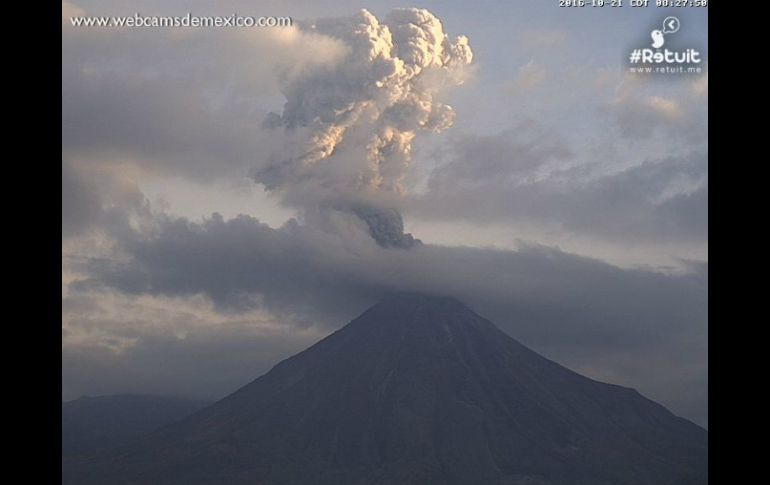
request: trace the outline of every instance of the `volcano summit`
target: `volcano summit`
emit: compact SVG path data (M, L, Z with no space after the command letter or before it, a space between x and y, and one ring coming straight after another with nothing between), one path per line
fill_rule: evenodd
M118 449L63 463L63 483L166 484L362 485L371 484L496 485L662 485L707 484L707 431L673 414L632 389L598 382L573 372L533 352L454 299L410 294L390 295L339 330L304 351L276 365L271 371L215 404Z

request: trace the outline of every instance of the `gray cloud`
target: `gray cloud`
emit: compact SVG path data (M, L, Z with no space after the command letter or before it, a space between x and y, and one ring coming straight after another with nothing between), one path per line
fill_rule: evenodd
M604 160L565 168L560 164L572 156L569 146L557 136L538 129L518 128L512 131L488 136L464 136L446 151L453 154L448 161L429 175L426 190L412 199L407 212L426 219L465 220L477 223L492 222L550 224L572 233L597 237L616 242L702 242L706 240L707 227L708 165L706 152L694 152L649 160L627 168L607 169Z
M613 119L621 136L636 141L651 139L665 140L669 142L680 143L684 142L692 146L706 146L708 129L708 109L707 100L708 76L708 72L676 90L668 91L650 86L638 78L626 78L621 86L617 95L613 99L599 104L599 110Z
M324 335L311 325L285 318L278 325L265 312L249 312L237 315L220 315L212 309L206 298L199 296L172 299L159 297L137 296L102 289L97 291L71 293L63 299L62 370L63 399L72 399L84 394L144 393L171 394L210 399L218 399L260 375L280 360L305 348Z
M557 360L579 367L603 361L609 369L617 359L627 368L633 355L634 371L619 373L617 380L657 393L651 397L680 405L678 410L700 419L705 415L700 401L684 403L675 388L656 389L657 372L676 365L686 355L691 362L699 362L698 377L706 374L706 273L702 269L682 275L669 275L643 270L623 270L602 262L539 246L523 246L517 251L508 251L423 245L407 251L383 248L371 239L367 227L356 217L346 212L325 212L326 219L313 226L293 222L275 230L246 215L228 221L216 216L199 224L180 219L164 218L152 234L135 233L131 239L121 241L130 259L121 265L94 259L80 268L88 276L72 283L73 292L109 287L131 294L173 297L207 294L222 313L267 310L279 320L284 316L311 322L330 330L349 320L388 290L404 290L453 295L468 303L514 336Z
M298 31L296 27L268 29L102 29L73 28L64 22L62 32L62 149L67 158L97 160L100 164L131 163L158 174L176 174L202 181L246 174L253 166L266 162L265 151L280 149L292 140L266 133L261 127L264 116L282 101L274 73L280 63L299 71L312 65L333 63L344 51L337 41L316 34ZM273 55L278 50L283 54L279 59Z
M444 150L449 161L433 170L428 181L428 195L438 192L451 191L455 184L466 186L476 186L503 181L509 185L521 183L532 177L542 167L550 162L558 162L566 160L573 156L566 141L531 120L525 120L513 127L491 136L466 135L457 137L451 146Z
M128 220L132 217L146 218L150 216L150 206L132 179L121 172L120 167L95 167L91 164L73 162L73 160L62 158L62 240L72 240L92 230L105 230L118 235L129 227Z
M78 233L88 228L101 212L101 200L95 190L82 180L70 164L63 160L62 165L62 236L66 238Z
M704 254L707 238L708 152L707 75L676 81L618 75L617 69L590 69L585 66L557 66L531 61L518 67L518 74L497 93L488 94L503 110L486 107L484 114L501 112L493 132L483 133L475 127L486 119L477 114L473 124L446 136L446 145L434 151L435 169L426 174L422 191L410 194L401 211L407 220L414 218L427 225L457 222L485 231L505 226L506 232L539 239L547 235L549 243L576 248L575 240L586 241L580 251L594 242L621 254L628 245L645 246L658 261ZM488 244L501 244L488 237ZM564 91L565 83L574 87Z

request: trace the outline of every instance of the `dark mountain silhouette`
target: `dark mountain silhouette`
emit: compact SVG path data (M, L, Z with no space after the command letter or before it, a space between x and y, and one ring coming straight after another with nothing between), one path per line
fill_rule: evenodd
M495 485L678 485L707 483L707 432L630 389L590 380L536 354L454 299L402 294L389 296L338 331L304 351L276 365L271 371L210 407L114 452L64 463L64 483L91 484L167 484L366 485L370 484Z
M205 401L163 396L145 395L112 395L92 397L86 396L62 403L62 456L68 456L93 452L113 448L139 436L146 434L163 426L182 419L210 404Z

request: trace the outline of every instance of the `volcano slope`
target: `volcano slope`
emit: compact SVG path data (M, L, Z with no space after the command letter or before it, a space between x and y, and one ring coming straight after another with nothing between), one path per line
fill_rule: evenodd
M628 388L598 382L573 372L533 352L454 299L410 294L390 295L339 330L304 351L279 363L272 370L220 401L184 419L119 449L63 463L63 484L112 484L421 485L524 485L691 485L707 483L708 432Z

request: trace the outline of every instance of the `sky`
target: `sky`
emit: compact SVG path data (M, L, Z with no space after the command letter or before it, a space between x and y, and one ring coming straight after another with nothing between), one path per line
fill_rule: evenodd
M223 397L351 320L389 291L403 290L455 296L531 349L589 377L634 388L678 414L707 427L708 169L708 75L707 8L559 8L557 1L478 2L428 1L417 4L381 1L192 2L194 1L62 2L62 398L119 393L157 393L208 399ZM293 27L253 28L161 28L71 27L73 15L117 16L118 15L290 15ZM670 46L698 48L704 60L701 74L643 75L628 73L628 52L650 44L649 33L673 13L681 20L680 31L666 36Z

